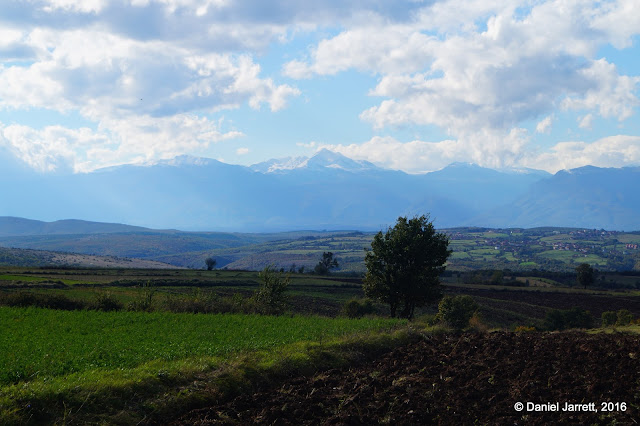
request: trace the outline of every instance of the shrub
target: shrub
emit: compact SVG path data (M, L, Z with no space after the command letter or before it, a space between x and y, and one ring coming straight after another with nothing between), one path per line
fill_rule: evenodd
M445 323L454 328L460 330L468 326L470 320L479 307L478 305L472 297L467 295L459 295L453 297L449 296L445 296L440 302L438 306L438 318Z
M259 276L262 282L259 288L254 295L254 299L258 309L261 313L278 315L284 312L288 304L288 297L285 293L291 280L289 276L284 276L276 271L273 267L267 266L264 270L260 272Z
M528 332L532 332L536 331L536 328L532 326L525 326L521 325L521 326L516 327L515 332L519 333Z
M544 320L544 328L547 330L563 330L566 328L564 315L562 311L557 309L553 309L547 313Z
M622 309L617 312L617 319L615 323L618 326L622 326L629 325L633 319L633 315L629 311L625 309Z
M153 301L155 290L151 281L147 281L146 283L142 285L142 290L138 299L131 302L127 305L127 310L132 311L142 311L149 312L153 310Z
M544 328L551 331L554 330L562 330L576 328L593 328L593 317L590 312L578 307L575 307L568 310L560 310L554 309L548 312L545 318L544 323Z
M615 311L607 311L602 313L601 318L602 322L602 326L612 326L616 324L617 319L617 315Z
M489 327L485 324L482 318L482 317L478 311L476 311L469 320L469 326L474 330L481 333L485 333L489 331Z
M102 311L119 311L123 309L123 305L113 294L109 293L98 293L92 303L87 307L90 309Z
M81 310L86 306L83 302L70 299L64 295L56 294L40 294L28 292L17 292L15 293L8 293L0 297L0 305L3 305L13 307L27 307L31 306L43 308L63 310Z
M343 312L347 317L352 318L359 318L365 315L371 314L375 311L371 300L366 299L362 302L356 299L352 299L346 303L343 307Z

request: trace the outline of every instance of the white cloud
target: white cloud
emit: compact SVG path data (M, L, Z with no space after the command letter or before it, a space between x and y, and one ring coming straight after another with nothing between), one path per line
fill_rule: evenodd
M351 69L377 77L377 83L368 93L374 101L359 117L376 129L433 124L446 132L452 140L437 142L414 141L404 144L394 139L374 138L362 145L332 145L339 149L404 170L421 171L442 167L446 161L470 161L485 165L503 166L533 160L529 137L520 127L522 122L545 116L536 127L537 133L551 133L555 109L578 111L580 128L591 128L598 117L623 121L637 113L640 76L622 75L612 61L597 56L608 43L620 49L630 47L640 30L637 0L521 0L454 0L381 2L377 0L293 2L286 0L119 0L34 0L12 3L0 17L0 110L40 108L76 112L96 125L97 130L84 129L3 127L3 136L18 154L40 170L67 164L77 170L87 170L100 165L186 153L216 141L239 136L241 132L224 132L209 116L247 104L255 110L283 111L300 90L263 71L259 61L287 60L280 69L285 76L299 79L335 75ZM302 54L287 48L301 36L318 41ZM557 145L560 154L569 146ZM273 70L273 62L263 68Z
M628 47L632 45L632 37L638 34L640 26L640 13L638 13L638 5L637 0L619 0L600 3L601 11L594 13L593 27L607 34L607 39L615 46L620 49Z
M640 136L617 135L603 138L591 143L581 142L562 142L557 144L548 152L530 156L522 161L523 166L547 170L553 172L564 169L570 169L590 165L602 167L640 166Z
M215 143L244 136L238 131L220 132L218 123L194 115L180 114L171 117L159 118L147 116L138 116L125 119L109 119L102 122L97 131L88 128L72 129L56 126L48 126L41 130L21 125L11 125L0 127L0 142L11 150L19 158L34 168L41 171L70 170L77 172L86 172L97 168L120 164L172 158L184 153L197 155Z
M593 124L594 118L593 114L590 113L578 119L578 125L580 128L587 129L591 130Z
M69 129L58 126L49 126L40 131L26 126L18 125L0 126L0 144L7 146L16 156L35 169L43 172L72 170L76 154L75 149L92 149L109 143L105 136L94 134L89 128Z
M455 161L468 162L491 168L526 167L543 170L554 173L560 170L592 165L604 167L640 166L640 136L619 135L603 138L593 142L562 142L555 145L547 152L540 152L530 145L525 131L521 129L502 136L495 134L485 134L483 138L474 138L462 140L447 140L436 142L413 141L404 143L390 137L375 137L363 144L337 145L319 145L318 149L326 148L343 154L351 158L370 161L383 167L414 173L428 172L440 169Z
M428 142L417 140L404 143L390 137L375 137L365 143L345 145L335 144L318 145L317 150L324 148L341 153L351 158L370 161L383 167L414 173L428 172L440 169L455 161L463 161L478 164L485 167L500 168L517 165L525 153L528 145L529 139L524 129L515 129L507 133L496 133L486 132L470 135L458 140L453 139L435 142Z
M432 59L432 43L434 37L425 35L409 26L387 26L371 25L366 27L349 30L343 32L333 38L321 41L312 52L312 60L310 64L294 59L283 66L283 73L293 78L311 78L314 74L321 75L333 75L352 68L362 71L381 73L413 72L428 66Z
M539 133L550 133L554 118L553 115L551 115L546 117L542 120L536 125L536 132Z
M307 143L299 142L296 143L296 146L307 148L313 148L317 146L318 145L317 142L313 141Z
M33 47L47 52L35 63L27 67L14 66L0 70L0 106L15 108L41 107L57 110L78 109L96 120L102 115L138 113L160 116L198 110L214 111L236 107L245 102L256 108L266 103L275 111L285 107L288 99L300 93L298 89L285 85L277 85L270 79L260 78L260 67L248 55L222 54L201 54L162 42L139 42L97 31L56 32L36 30L31 35ZM78 46L78 40L85 41Z
M298 89L260 76L261 69L248 54L218 53L205 53L158 41L138 41L97 30L60 31L35 29L26 38L31 48L38 53L37 60L31 64L0 67L0 109L21 109L40 108L63 112L76 111L99 128L93 138L86 136L87 129L62 129L51 127L41 130L9 126L4 129L5 136L18 156L35 168L42 170L60 169L65 164L79 172L102 166L138 160L152 160L187 153L197 153L197 148L206 148L210 143L241 135L238 131L221 133L216 123L202 116L203 112L211 114L225 109L236 108L245 103L257 110L266 104L272 112L285 108L289 99L300 94Z
M640 77L619 76L616 70L616 66L602 59L593 62L590 67L579 71L586 81L592 82L589 88L578 97L569 97L564 100L563 107L570 109L579 109L596 110L604 117L615 117L621 120L631 117L636 106L640 105L640 101L635 95L636 87L640 82Z
M239 155L245 155L249 153L250 151L250 149L245 147L241 147L236 150L236 154Z
M104 9L108 5L108 0L84 0L80 1L74 0L48 0L43 2L42 9L47 12L52 12L57 10L61 10L66 12L89 13L98 13Z
M369 95L383 98L379 104L363 111L359 117L377 129L408 125L435 125L461 141L473 141L474 147L487 156L480 163L489 164L497 151L494 135L517 133L520 122L546 116L535 128L540 134L552 131L553 111L559 108L584 111L590 118L584 124L592 122L594 114L620 120L630 118L639 102L636 93L640 81L639 77L619 75L615 65L596 57L599 48L610 43L628 47L632 36L640 33L640 26L631 1L623 0L609 2L554 0L516 3L509 0L486 1L448 0L426 5L401 26L380 21L345 30L335 36L321 41L310 50L309 57L293 59L285 65L283 72L293 78L309 78L315 75L331 75L350 69L379 74L379 82ZM506 150L507 157L501 162L508 163L517 159ZM616 28L616 19L622 20L621 28Z

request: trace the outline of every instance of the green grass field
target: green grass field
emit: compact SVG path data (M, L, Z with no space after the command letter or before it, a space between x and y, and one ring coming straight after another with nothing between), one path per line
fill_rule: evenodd
M130 312L64 311L33 308L13 308L1 307L0 312L0 381L2 385L98 369L114 370L132 368L153 360L171 361L185 358L227 356L232 353L270 349L301 341L316 341L371 330L387 329L400 325L403 321L384 319L368 319L352 320L344 318L335 319L307 316L283 316L277 317L253 315L212 315Z
M24 277L19 288L0 288L0 296L33 292L41 296L61 296L88 303L72 311L35 308L0 307L0 424L137 424L149 415L161 416L162 410L175 416L175 411L198 407L202 398L216 399L217 392L231 394L254 380L263 381L304 371L308 373L348 365L371 351L388 350L426 330L433 330L437 305L433 304L417 311L419 318L413 322L388 319L388 306L375 304L374 316L361 319L345 319L342 309L349 299L363 297L361 282L351 276L291 274L290 303L284 315L172 313L168 301L225 300L249 300L260 281L258 272L223 270L144 270L7 268L1 271L7 282ZM618 274L605 276L628 286L625 290L568 288L566 283L532 275L518 276L517 281L530 280L530 286L489 285L484 275L471 271L485 280L463 285L465 277L455 273L446 276L444 291L447 295L469 294L478 302L480 327L512 330L521 325L542 326L547 311L580 306L590 310L610 303L629 308L636 317L640 313L633 290L640 277ZM116 312L95 311L90 303L109 293L124 305ZM131 311L130 303L140 301L149 291L154 294L152 312ZM41 283L58 280L86 283L48 288ZM234 309L207 312L242 312ZM446 329L441 325L434 325L439 332ZM328 316L312 316L312 312Z

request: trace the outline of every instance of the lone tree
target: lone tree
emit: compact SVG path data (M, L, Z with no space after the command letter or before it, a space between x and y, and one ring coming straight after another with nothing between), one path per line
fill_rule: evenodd
M330 269L335 268L339 266L337 259L333 257L333 252L323 252L322 258L319 262L314 268L314 272L319 275L324 275L328 274Z
M577 280L578 284L584 286L585 290L588 285L593 284L595 280L595 276L594 269L590 265L586 263L582 263L576 268L577 276Z
M205 261L206 266L209 271L213 270L217 262L216 261L216 260L211 257L208 257Z
M398 308L402 309L399 316L409 319L413 318L415 308L439 300L442 295L439 278L445 268L444 264L452 251L448 249L449 240L445 234L436 232L428 215L411 218L399 217L395 226L388 229L386 233L379 232L374 238L370 249L366 251L365 260L367 271L364 280L363 288L366 296L389 304L392 317L396 317Z

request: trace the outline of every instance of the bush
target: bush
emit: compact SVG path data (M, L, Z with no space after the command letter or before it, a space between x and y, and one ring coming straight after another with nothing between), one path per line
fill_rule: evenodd
M522 325L515 328L515 332L517 333L532 332L536 331L536 328L532 326L524 326Z
M133 301L128 304L127 309L129 311L140 311L149 312L153 310L153 299L155 294L155 290L151 281L147 281L146 283L142 285L142 290L138 299Z
M365 315L373 314L374 308L371 300L365 300L362 302L356 299L352 299L346 303L343 307L343 312L347 317L352 318L359 318Z
M562 330L576 328L592 328L594 319L590 312L578 307L575 307L568 310L560 310L554 309L548 312L545 318L544 323L545 329L552 331L555 330Z
M92 303L88 307L89 309L101 311L118 311L123 310L124 306L115 296L110 293L98 293Z
M267 266L259 275L262 281L260 287L254 295L254 300L260 313L280 315L286 310L288 303L288 297L285 293L291 280L288 275L283 277L282 273L278 273L273 267Z
M607 312L603 312L601 316L602 326L612 326L616 324L617 319L617 315L615 311L605 311Z
M486 333L489 331L489 327L484 322L482 317L478 311L476 311L469 320L469 325L471 329L481 333Z
M0 305L3 305L13 307L27 307L31 306L43 308L63 310L79 310L84 309L85 305L83 302L70 299L64 295L54 294L40 294L28 292L18 292L14 293L9 293L5 294L0 297Z
M617 318L615 324L615 325L620 326L622 326L629 325L633 319L633 315L629 311L625 309L622 309L617 312Z
M459 295L453 297L449 296L445 296L440 302L438 306L438 316L439 320L456 329L460 330L468 326L470 320L479 307L478 305L472 297L467 295Z

